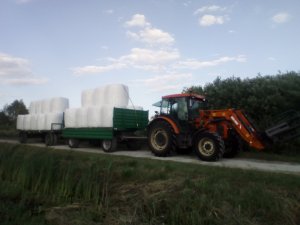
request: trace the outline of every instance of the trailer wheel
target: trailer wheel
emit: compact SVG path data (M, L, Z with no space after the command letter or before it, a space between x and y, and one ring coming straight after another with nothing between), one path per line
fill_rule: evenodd
M47 133L45 137L45 142L46 146L52 146L54 143L54 138L52 134L53 133Z
M103 140L101 144L102 148L104 151L105 152L114 152L117 148L117 142L116 138L112 138L114 139L104 140Z
M150 128L148 134L148 143L150 147L152 153L157 156L166 156L170 154L172 149L176 148L175 147L174 139L173 130L167 122L162 121L158 121L153 124Z
M22 131L22 132L19 133L19 142L23 144L26 143L28 138L27 133Z
M52 134L53 140L53 145L57 145L58 141L58 135L54 133Z
M68 146L71 148L78 148L79 144L80 143L78 139L70 138L72 139L68 139Z
M197 155L201 160L206 161L218 161L223 156L224 152L224 142L223 140L218 134L214 133L205 132L200 134L195 138L194 145L194 150Z

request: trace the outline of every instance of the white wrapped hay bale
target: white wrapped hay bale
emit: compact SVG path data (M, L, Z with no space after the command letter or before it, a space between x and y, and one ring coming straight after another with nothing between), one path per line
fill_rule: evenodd
M67 98L59 97L55 97L57 98L52 98L50 101L50 112L54 113L57 112L64 112L69 106L69 100Z
M24 130L24 116L26 115L18 115L17 120L17 130Z
M113 125L113 111L114 107L110 105L104 105L106 106L101 106L101 117L102 127L112 127Z
M41 112L38 113L50 113L51 112L50 108L51 110L51 101L49 100L42 100L41 104L42 104Z
M93 89L87 89L89 90L84 90L81 95L81 103L82 107L86 107L93 106L93 99L95 90Z
M30 130L31 120L31 115L27 114L28 115L24 115L23 124L24 131L25 130Z
M101 107L89 107L87 110L88 117L87 118L87 126L90 127L100 127L102 126L102 122Z
M61 125L63 121L63 113L47 113L46 116L46 125L45 130L49 130L54 129L52 130L57 130L61 129Z
M37 130L37 121L38 117L37 114L33 114L35 115L30 115L30 130Z
M122 84L113 84L106 86L106 104L111 105L115 107L119 107L123 108L127 106L129 101L129 91L127 86Z
M68 128L76 128L77 126L76 113L78 109L79 108L68 108L70 109L66 109L65 114L65 127Z
M37 117L37 130L43 131L41 130L46 130L46 114L38 114Z
M107 97L106 92L106 88L104 87L99 87L95 89L93 93L93 106L100 106L106 104L106 99Z
M41 101L36 101L35 104L35 113L37 114L41 114L42 112L42 107L43 101L39 100Z
M77 109L76 113L77 127L81 128L86 127L88 127L88 108L81 108Z

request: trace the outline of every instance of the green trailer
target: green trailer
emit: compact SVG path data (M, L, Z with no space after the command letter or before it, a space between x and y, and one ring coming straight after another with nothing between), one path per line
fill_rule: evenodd
M148 124L148 111L130 109L118 108L114 108L113 113L113 125L112 127L76 128L64 128L62 131L62 137L66 139L68 143L69 147L74 148L78 147L80 142L84 140L93 141L101 141L101 145L104 151L108 152L112 152L116 149L119 142L126 142L128 149L137 149L141 147L142 140L146 138L145 131Z

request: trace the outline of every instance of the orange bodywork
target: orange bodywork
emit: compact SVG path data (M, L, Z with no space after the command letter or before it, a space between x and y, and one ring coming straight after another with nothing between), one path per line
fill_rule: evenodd
M174 131L175 134L179 134L180 132L179 128L178 127L174 121L169 118L164 116L160 116L159 118L166 120L172 127Z
M264 144L260 139L258 133L245 116L241 110L228 109L224 110L200 110L200 117L196 119L195 125L198 126L197 128L203 127L207 129L212 132L222 133L223 139L226 139L228 136L228 130L233 128L239 135L243 139L252 147L256 148L257 150L261 150L265 148ZM219 132L221 128L223 132Z

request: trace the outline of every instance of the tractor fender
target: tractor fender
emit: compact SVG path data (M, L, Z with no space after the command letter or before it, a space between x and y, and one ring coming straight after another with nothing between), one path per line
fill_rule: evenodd
M177 124L172 119L165 116L161 116L157 117L151 121L148 125L148 128L152 126L151 125L157 122L158 121L165 121L170 124L170 125L173 129L175 134L179 134L180 132L179 128Z

